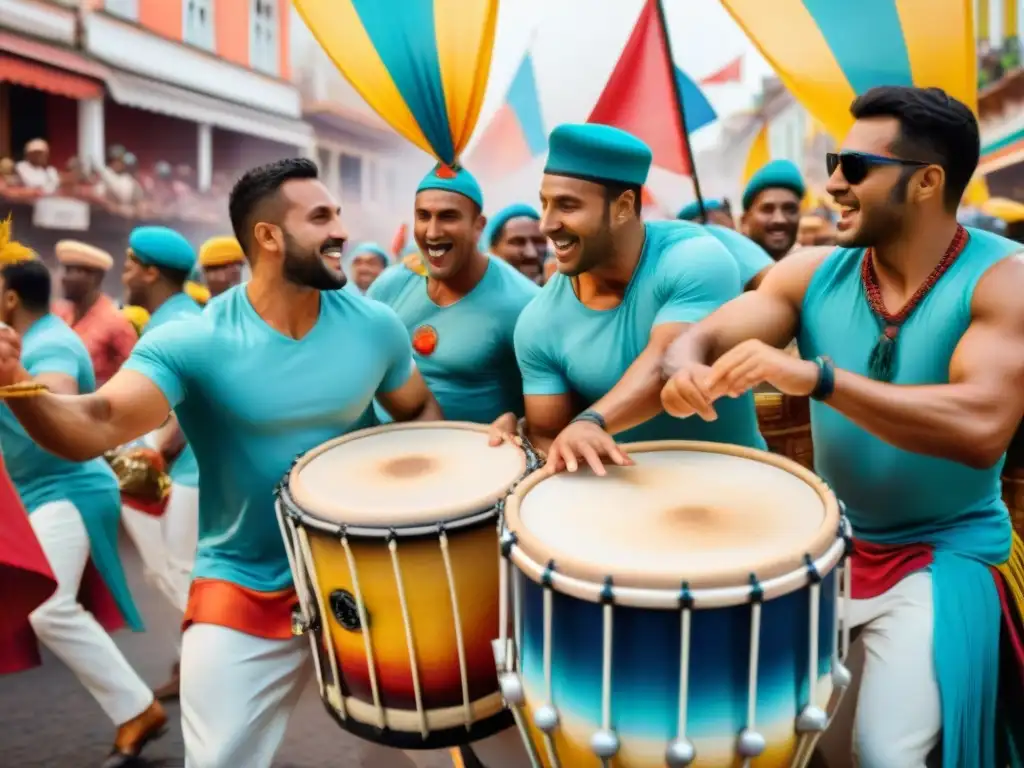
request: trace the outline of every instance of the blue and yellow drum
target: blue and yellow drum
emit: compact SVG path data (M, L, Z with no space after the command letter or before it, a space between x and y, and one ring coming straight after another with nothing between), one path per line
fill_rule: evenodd
M499 583L498 510L507 493L528 471L528 456L514 445L489 448L486 427L455 422L390 425L359 431L329 442L301 457L282 483L278 495L278 513L301 604L295 631L310 633L322 696L328 709L342 727L366 739L402 749L437 749L489 737L512 724L499 692L491 643L498 633Z
M708 443L664 442L627 446L636 466L609 469L608 475L536 473L519 485L506 502L503 579L511 584L511 606L503 603L502 614L511 616L512 638L502 635L495 644L502 689L537 765L642 768L671 766L786 768L805 765L821 732L827 727L833 689L844 689L850 680L839 639L839 565L844 555L847 528L834 495L816 475L782 456L738 447Z

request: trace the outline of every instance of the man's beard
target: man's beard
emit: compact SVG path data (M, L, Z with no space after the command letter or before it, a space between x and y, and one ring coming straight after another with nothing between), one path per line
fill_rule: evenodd
M343 271L335 273L326 266L320 256L320 250L335 245L343 245L343 242L327 240L318 249L310 251L302 248L285 232L286 251L283 266L283 276L289 282L295 285L320 291L329 291L341 289L346 284L347 279Z

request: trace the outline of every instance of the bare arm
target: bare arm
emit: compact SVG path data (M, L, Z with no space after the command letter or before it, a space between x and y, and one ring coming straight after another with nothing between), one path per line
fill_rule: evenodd
M610 391L590 407L605 419L607 432L614 435L646 422L663 411L660 395L664 383L663 372L663 359L669 347L689 325L682 323L666 323L652 328L648 344Z
M380 403L397 422L406 421L434 421L443 419L442 411L436 399L427 386L422 376L418 370L414 369L404 384L391 392L379 392L377 398Z
M835 392L826 402L866 430L902 450L950 459L978 469L993 466L1006 450L1020 422L1024 404L1024 260L1020 255L994 265L979 281L972 300L972 322L958 343L950 363L949 384L910 386L885 384L845 371L836 370Z
M85 395L49 393L34 397L9 400L7 404L29 435L45 450L72 461L85 461L149 432L164 423L170 409L167 399L156 385L143 375L129 370L121 370L97 392Z
M570 393L551 395L527 395L524 399L527 436L533 446L540 451L547 452L555 438L572 420L578 414L578 406Z
M756 290L747 292L729 302L701 321L683 331L675 342L670 345L664 359L665 375L670 376L686 365L696 363L708 365L734 346L749 339L758 339L772 346L783 348L793 339L799 329L800 311L806 289L815 271L832 247L807 248L787 257L767 270Z

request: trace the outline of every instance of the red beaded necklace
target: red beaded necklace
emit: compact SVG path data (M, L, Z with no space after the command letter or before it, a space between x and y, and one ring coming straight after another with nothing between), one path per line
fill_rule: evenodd
M882 331L871 353L869 360L869 370L872 377L881 381L891 381L895 371L896 340L901 326L965 248L969 235L963 226L958 225L956 232L943 257L913 295L897 313L889 313L885 308L877 275L873 264L874 253L872 248L866 249L862 263L861 277L863 286L869 306L880 321Z

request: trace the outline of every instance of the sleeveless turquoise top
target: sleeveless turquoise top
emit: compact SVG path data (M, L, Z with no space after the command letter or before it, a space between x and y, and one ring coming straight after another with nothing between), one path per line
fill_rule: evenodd
M936 676L942 700L944 765L959 768L987 768L996 764L995 747L1001 606L990 567L1004 563L1009 555L1012 532L1008 512L1001 498L1001 460L993 467L977 470L955 462L905 451L882 441L824 403L812 402L811 410L816 469L845 504L856 537L881 544L925 543L935 548L931 567L935 617L934 651ZM892 385L947 384L951 356L970 323L973 292L981 276L998 261L1022 250L1022 245L990 233L969 228L970 240L961 254L900 327ZM838 368L868 377L868 359L883 327L868 303L860 275L864 249L837 249L831 252L813 275L804 299L798 343L802 357L830 356Z

